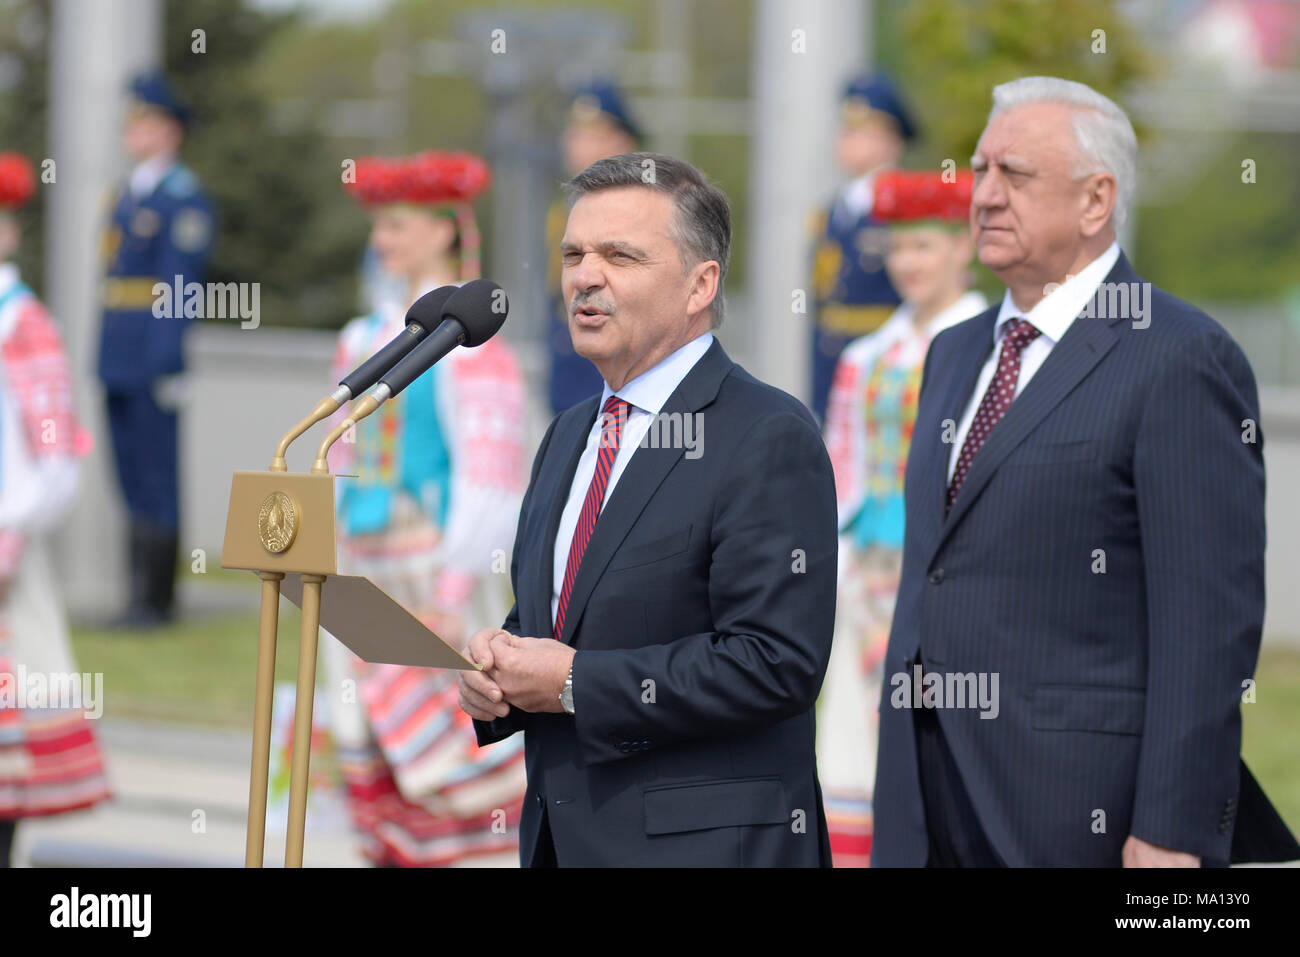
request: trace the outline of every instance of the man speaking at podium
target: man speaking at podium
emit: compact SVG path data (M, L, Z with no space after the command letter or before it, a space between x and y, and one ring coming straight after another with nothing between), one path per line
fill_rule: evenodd
M813 418L798 400L753 378L731 360L711 334L725 314L722 285L730 257L730 215L726 196L687 163L653 153L628 153L595 162L566 185L571 207L562 246L562 286L575 350L598 366L604 391L554 418L537 453L518 525L511 571L517 603L502 627L477 631L466 650L484 672L461 672L461 706L475 721L481 746L524 732L528 785L519 838L523 866L829 866L830 852L815 766L813 709L830 653L835 600L836 508L832 468Z

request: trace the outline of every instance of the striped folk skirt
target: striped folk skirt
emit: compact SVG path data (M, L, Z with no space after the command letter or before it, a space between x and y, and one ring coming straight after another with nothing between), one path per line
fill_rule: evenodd
M324 644L331 732L344 781L351 819L361 835L363 854L376 865L415 867L518 863L518 835L525 783L522 735L479 749L472 721L459 707L458 672L364 662L330 635ZM415 521L398 532L341 542L349 573L366 575L439 634L447 634L449 611L437 604L434 584L438 569L432 563L438 532ZM455 612L467 622L500 622L509 606L486 598L494 581L478 582L469 606Z
M86 717L82 707L47 707L61 703L51 699L51 676L41 673L29 674L21 667L8 626L0 620L0 820L50 815L90 807L110 797L103 758L93 728L93 720ZM43 681L46 687L37 695L34 681Z

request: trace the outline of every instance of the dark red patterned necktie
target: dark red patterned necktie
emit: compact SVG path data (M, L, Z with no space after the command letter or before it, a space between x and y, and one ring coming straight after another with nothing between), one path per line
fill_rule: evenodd
M1039 335L1041 331L1025 320L1018 317L1009 320L1003 339L997 369L983 396L962 447L947 493L946 511L951 509L975 457L993 428L1003 416L1014 398L1019 376L1022 350Z
M601 510L613 464L617 455L622 428L631 408L631 404L612 394L605 403L602 414L602 430L596 467L577 522L568 555L563 583L557 607L554 631L555 638L561 640L566 611L578 570Z

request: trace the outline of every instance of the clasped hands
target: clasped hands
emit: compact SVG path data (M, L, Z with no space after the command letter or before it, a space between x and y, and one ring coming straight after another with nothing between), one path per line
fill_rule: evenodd
M459 681L459 706L473 718L486 721L507 716L510 706L528 712L563 712L559 697L570 671L575 653L574 649L554 639L515 636L500 628L487 628L477 631L463 650L466 657L482 667L482 671L461 671Z

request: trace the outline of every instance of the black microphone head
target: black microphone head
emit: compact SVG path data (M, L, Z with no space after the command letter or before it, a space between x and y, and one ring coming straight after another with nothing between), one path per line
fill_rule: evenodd
M478 346L492 337L502 326L508 314L509 304L504 290L495 282L485 279L477 279L460 286L442 307L442 318L457 320L467 332L463 345L469 347Z
M407 324L416 323L424 329L426 334L433 331L441 323L444 306L453 295L459 291L459 287L452 285L446 285L428 292L415 301L407 311L405 319Z

